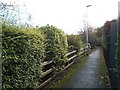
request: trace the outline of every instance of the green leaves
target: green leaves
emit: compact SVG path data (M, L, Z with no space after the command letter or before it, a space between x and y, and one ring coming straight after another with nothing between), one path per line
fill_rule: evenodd
M42 72L42 68L41 63L45 60L55 60L55 71L58 71L64 67L64 63L66 59L65 55L67 52L68 47L67 38L63 31L53 26L44 26L39 29L41 30L39 30L36 28L18 28L14 26L9 26L4 24L2 27L3 31L2 38L3 38L2 49L2 72L3 76L2 78L3 88L36 88L40 86L41 82L40 77Z
M75 49L79 51L82 46L83 45L81 40L80 35L67 35L67 37L69 48L70 51L75 50Z
M41 65L41 61L44 60L45 47L44 44L44 36L41 32L36 29L32 29L26 30L19 29L14 26L11 26L3 25L2 30L3 28L3 33L2 40L3 38L2 48L3 46L2 53L2 72L3 76L2 78L3 88L23 88L32 87L30 88L38 87L40 83L38 80L38 77L40 77L42 69L40 65Z
M64 57L67 52L68 45L67 41L67 37L66 36L62 30L57 28L56 27L47 25L48 26L43 26L39 29L43 31L46 37L46 57L48 60L52 60L55 59L57 63L58 66L61 66L61 62L60 64L59 61L62 62L63 62L67 59ZM57 71L57 66L56 69Z

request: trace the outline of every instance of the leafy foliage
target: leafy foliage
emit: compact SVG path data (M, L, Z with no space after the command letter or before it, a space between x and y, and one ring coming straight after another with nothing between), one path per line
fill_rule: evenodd
M2 80L3 88L23 88L32 87L30 88L38 87L40 84L39 80L40 81L39 77L40 77L42 71L41 68L41 61L44 60L44 54L45 50L44 41L44 37L42 33L38 30L34 29L22 30L20 30L14 26L9 26L3 25L2 28L3 32L2 36L3 40L2 47L3 45L2 54L2 75L3 73Z
M67 37L66 36L62 30L55 27L56 26L51 26L48 25L40 27L40 31L41 29L44 33L46 37L46 59L49 60L54 60L56 62L56 66L59 66L57 67L59 68L56 67L56 70L59 70L60 66L63 65L63 64L66 59L65 55L67 52L68 45L67 41Z
M95 28L93 31L92 27L89 27L88 30L88 44L89 42L91 46L93 49L95 45L101 45L101 41L103 38L102 37L103 31L103 27L99 28ZM81 38L82 42L86 43L86 32L84 31L80 31L82 32L78 32ZM104 44L104 43L103 42L103 44Z
M83 46L83 42L81 40L80 35L67 35L67 37L69 48L70 51L74 50L78 50L79 51L82 46L83 48L82 44Z

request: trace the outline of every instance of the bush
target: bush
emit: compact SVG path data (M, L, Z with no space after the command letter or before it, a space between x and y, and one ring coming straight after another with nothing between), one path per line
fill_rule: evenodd
M2 28L3 31L2 38L3 43L2 44L3 49L2 50L2 82L3 88L24 88L31 87L31 88L35 87L35 88L39 86L40 85L40 81L39 77L40 77L42 71L41 68L41 61L44 60L44 54L45 50L44 41L44 36L39 30L33 29L21 30L17 28L14 26L9 26L3 25Z
M67 35L67 38L69 47L69 51L76 50L78 50L79 51L82 46L83 48L83 41L82 43L81 39L79 35Z
M46 60L55 60L56 64L56 66L58 66L60 68L63 64L66 59L65 55L67 52L68 45L67 42L67 38L63 31L62 30L55 27L56 26L51 26L48 25L44 26L40 27L40 28L44 33L46 36ZM58 69L57 67L55 68Z

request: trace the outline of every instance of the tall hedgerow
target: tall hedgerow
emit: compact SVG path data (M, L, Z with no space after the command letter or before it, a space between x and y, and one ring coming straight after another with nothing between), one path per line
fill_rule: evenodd
M54 60L56 63L56 70L59 70L63 64L66 59L65 55L67 52L68 47L67 38L63 31L62 30L57 28L58 27L52 26L47 25L45 26L40 27L40 28L44 33L46 36L46 60Z
M83 46L83 42L81 40L80 35L67 35L67 38L69 47L69 51L76 50L78 50L79 52L80 48L84 47Z
M18 27L13 26L9 26L4 24L3 26L2 24L2 31L3 29L2 36L2 72L2 87L5 88L26 88L30 87L31 88L35 88L39 87L40 83L40 77L42 70L41 65L41 61L44 60L45 45L44 44L44 35L39 31L41 30L31 29L26 29L22 30L17 28Z

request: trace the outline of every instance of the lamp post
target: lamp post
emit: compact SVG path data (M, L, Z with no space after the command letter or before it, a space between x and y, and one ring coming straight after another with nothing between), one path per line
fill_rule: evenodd
M86 29L86 46L88 46L88 8L87 10L87 16ZM92 6L93 5L88 5L86 6L87 8Z

